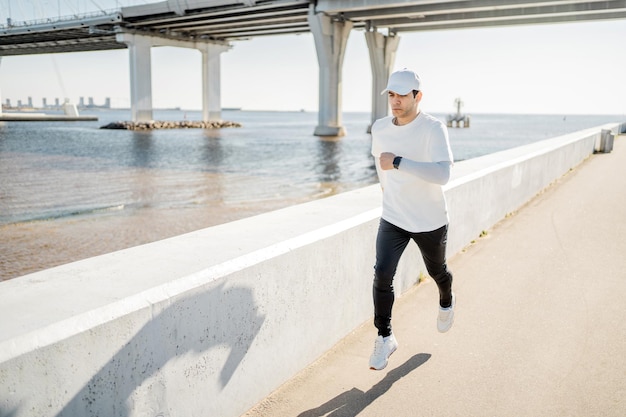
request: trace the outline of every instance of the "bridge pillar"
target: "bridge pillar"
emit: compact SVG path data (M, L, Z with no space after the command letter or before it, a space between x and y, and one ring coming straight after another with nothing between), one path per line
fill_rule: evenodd
M2 107L2 100L1 89L0 92L0 114L1 116L3 112ZM2 56L0 56L0 66L2 61Z
M205 122L221 120L221 61L220 57L222 53L229 50L231 46L216 44L205 44L200 49L202 56L202 117Z
M151 53L152 41L150 37L125 33L117 34L117 41L127 44L129 49L130 82L131 96L131 120L134 122L145 122L153 120L151 71Z
M220 60L220 54L232 48L229 44L213 42L209 43L202 41L188 41L148 35L138 35L124 32L117 34L117 42L128 44L130 61L131 113L133 122L140 122L149 121L153 119L151 73L151 46L165 46L191 48L199 50L202 54L202 75L203 121L216 121L221 119L221 102L220 87L221 83Z
M318 125L313 133L318 136L342 136L346 134L345 128L341 124L342 74L343 61L348 37L353 25L352 22L333 20L328 16L322 13L315 13L313 4L309 10L308 21L315 42L319 68L319 102Z
M400 37L394 34L386 35L368 28L365 35L369 53L372 72L372 100L371 123L367 130L370 132L371 126L377 119L387 116L389 108L387 96L380 94L385 88L395 60L395 56L400 39Z

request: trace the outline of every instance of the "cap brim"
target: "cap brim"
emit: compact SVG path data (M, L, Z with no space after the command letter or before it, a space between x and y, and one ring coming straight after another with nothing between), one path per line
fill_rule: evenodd
M414 90L410 89L406 91L401 89L402 88L394 88L393 86L387 88L380 93L381 95L386 93L390 91L400 95L405 95Z

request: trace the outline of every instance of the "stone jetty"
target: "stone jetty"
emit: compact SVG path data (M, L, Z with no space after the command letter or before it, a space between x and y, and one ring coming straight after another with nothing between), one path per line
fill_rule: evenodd
M101 127L101 129L143 130L166 129L181 129L190 128L213 129L218 128L241 127L240 123L229 121L210 121L206 122L202 121L196 121L185 120L181 121L154 121L140 122L124 121L112 122Z

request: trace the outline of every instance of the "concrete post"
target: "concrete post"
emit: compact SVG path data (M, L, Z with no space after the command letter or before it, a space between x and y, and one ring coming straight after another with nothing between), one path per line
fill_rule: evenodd
M205 44L200 50L202 54L202 95L203 121L205 122L221 120L221 65L220 54L230 49L230 46L217 44Z
M348 36L353 26L352 22L332 20L329 16L321 13L317 14L314 10L314 5L310 6L308 20L315 42L319 68L319 102L318 125L313 133L318 136L342 136L346 134L345 128L341 126L342 68Z
M380 94L385 88L395 60L395 56L400 39L396 34L385 35L374 30L366 30L365 35L369 53L372 72L372 101L371 122L367 132L371 132L371 125L378 119L388 115L388 101L386 96Z
M131 96L131 120L134 122L145 122L153 120L151 70L151 50L152 42L151 38L127 33L122 33L117 35L117 41L127 44L129 49L130 82Z

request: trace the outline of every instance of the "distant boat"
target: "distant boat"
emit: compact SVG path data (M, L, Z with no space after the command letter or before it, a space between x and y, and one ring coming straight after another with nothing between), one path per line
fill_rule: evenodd
M241 107L222 107L222 110L225 111L240 111L241 109Z

